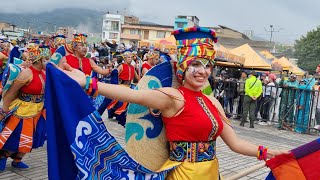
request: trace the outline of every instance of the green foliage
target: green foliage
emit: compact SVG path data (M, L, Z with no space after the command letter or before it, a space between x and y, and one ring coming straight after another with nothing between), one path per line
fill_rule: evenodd
M281 44L276 44L275 46L276 52L286 52L287 50L292 48L292 46Z
M302 36L299 40L296 40L294 47L295 50L294 55L298 60L298 66L303 69L309 71L310 73L314 73L318 64L320 64L320 28L319 26L314 30L308 32L306 36Z
M293 51L293 46L291 45L287 45L279 43L278 42L275 46L275 49L277 53L280 53L287 58L294 58Z

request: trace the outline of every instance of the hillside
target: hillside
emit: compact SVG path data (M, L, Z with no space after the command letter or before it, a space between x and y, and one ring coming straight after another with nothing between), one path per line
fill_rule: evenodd
M49 12L44 12L36 14L32 13L20 13L22 14L14 13L0 13L0 22L5 22L14 24L18 27L24 28L31 27L32 31L36 32L37 31L45 31L52 32L59 27L71 26L81 31L81 28L88 28L89 32L96 33L100 33L102 25L102 17L105 13L93 10L73 8L65 8L63 9L57 9L53 11Z

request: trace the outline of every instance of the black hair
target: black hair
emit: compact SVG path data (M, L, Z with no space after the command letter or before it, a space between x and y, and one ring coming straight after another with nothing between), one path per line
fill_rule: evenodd
M117 62L118 64L122 64L124 60L122 56L117 56Z

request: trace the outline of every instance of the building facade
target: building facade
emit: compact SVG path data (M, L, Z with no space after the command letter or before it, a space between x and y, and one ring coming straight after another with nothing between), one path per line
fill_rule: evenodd
M113 40L117 42L118 43L120 43L120 37L122 25L124 24L124 17L123 15L115 14L106 14L103 16L102 31L102 40L105 41L111 41Z
M172 31L173 31L173 26L169 26L152 24L141 23L139 24L124 24L122 27L121 38L121 42L125 43L126 45L130 44L134 44L138 45L139 41L149 42L151 43L158 40L166 38L170 36Z
M56 33L59 34L63 35L65 36L67 40L72 40L73 38L73 34L77 33L75 29L72 27L59 27Z
M249 37L243 33L225 26L220 25L217 27L206 27L215 31L217 35L219 44L220 44L226 48L231 49L232 49L236 48L245 44L249 44L253 49L259 52L261 51L268 50L270 49L270 45L269 41L262 41L264 40L259 41L250 39L250 37Z
M182 15L178 16L175 19L174 25L174 29L186 28L188 27L199 26L199 19L195 16L180 16Z

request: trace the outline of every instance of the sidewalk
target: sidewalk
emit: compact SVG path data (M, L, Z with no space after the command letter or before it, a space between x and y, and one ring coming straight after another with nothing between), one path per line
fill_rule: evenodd
M231 121L234 129L239 136L244 139L258 145L266 145L272 148L289 150L298 146L304 144L317 138L317 136L306 135L282 130L280 131L271 126L265 126L255 125L254 129L248 128L248 123L246 123L246 127L239 127L239 121ZM41 180L48 179L47 174L47 158L46 147L32 150L32 153L27 154L24 160L30 167L28 170L18 170L11 168L11 160L8 159L6 171L0 173L1 179L8 180ZM217 144L217 155L220 165L220 171L224 177L232 175L242 170L261 162L256 160L254 157L248 157L234 153L225 144L219 137ZM108 129L123 147L125 143L124 134L124 128L112 120L106 120L105 123ZM270 169L264 168L240 179L243 180L250 179L252 180L265 179Z

